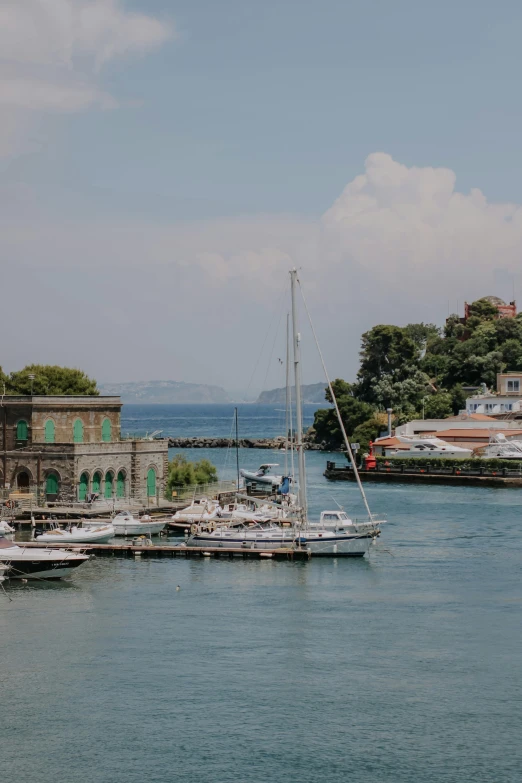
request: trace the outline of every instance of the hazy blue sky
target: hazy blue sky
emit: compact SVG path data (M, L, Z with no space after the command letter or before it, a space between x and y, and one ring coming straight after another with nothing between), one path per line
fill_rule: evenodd
M521 74L522 5L513 1L333 0L171 0L0 0L0 241L3 335L0 364L11 370L31 361L76 364L104 381L163 378L246 387L264 341L265 351L251 385L278 383L284 304L279 299L290 265L300 266L331 373L353 378L361 331L378 322L440 321L460 302L490 293L511 299L514 284L522 302ZM305 351L305 380L321 380L317 358Z

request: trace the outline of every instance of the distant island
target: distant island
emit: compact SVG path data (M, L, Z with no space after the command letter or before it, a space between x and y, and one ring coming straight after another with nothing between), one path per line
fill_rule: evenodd
M153 380L153 381L99 384L98 388L101 395L117 395L121 397L124 404L140 403L147 404L198 404L229 403L230 399L226 391L221 387L212 385L187 383L167 380Z
M316 383L317 384L302 385L302 399L303 403L325 403L325 398L326 382ZM261 392L256 402L258 404L284 404L286 400L286 388L279 388L268 390ZM295 387L292 387L292 400L295 400Z

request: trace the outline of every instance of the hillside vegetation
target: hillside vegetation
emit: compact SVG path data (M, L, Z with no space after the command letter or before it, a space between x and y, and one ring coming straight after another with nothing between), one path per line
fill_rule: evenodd
M497 372L522 370L522 318L498 319L498 309L484 298L472 303L467 321L464 325L456 314L451 316L442 329L433 324L410 324L404 327L392 325L377 325L361 336L360 369L353 384L337 378L333 385L347 433L366 449L370 440L378 436L383 428L383 415L387 408L393 408L395 425L422 416L423 410L426 418L443 418L459 412L469 394L462 386L479 386L482 382L491 388L495 388ZM315 412L313 439L337 449L343 440L334 410L325 409ZM331 400L328 392L325 399Z

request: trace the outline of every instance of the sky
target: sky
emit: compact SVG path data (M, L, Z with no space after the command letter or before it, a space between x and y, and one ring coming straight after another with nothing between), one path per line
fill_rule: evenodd
M288 270L296 266L331 376L355 379L361 333L378 323L443 322L450 311L463 310L463 303L489 294L522 301L522 107L519 96L522 67L522 5L512 0L438 0L263 0L0 0L0 317L3 322L0 363L7 372L33 362L79 366L101 382L165 379L212 384L249 392L284 384L285 317L288 307ZM323 380L317 353L301 312L304 382Z

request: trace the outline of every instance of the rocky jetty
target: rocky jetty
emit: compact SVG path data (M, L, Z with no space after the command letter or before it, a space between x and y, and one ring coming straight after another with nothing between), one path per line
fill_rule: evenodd
M235 447L235 442L231 442L228 438L208 437L169 437L169 447L178 449L191 448L222 448ZM281 436L274 438L241 438L239 441L239 448L266 449L276 450L285 448L285 438ZM305 441L305 449L322 450L322 445Z

